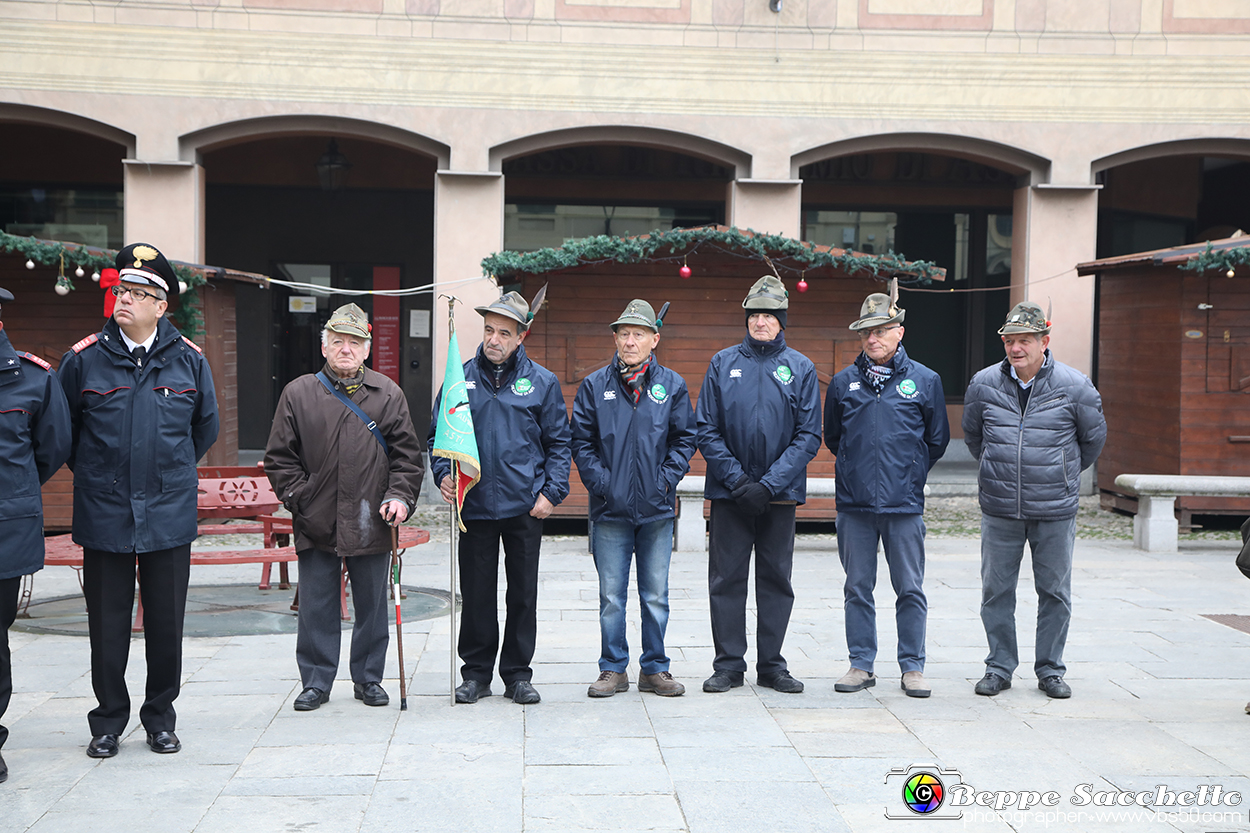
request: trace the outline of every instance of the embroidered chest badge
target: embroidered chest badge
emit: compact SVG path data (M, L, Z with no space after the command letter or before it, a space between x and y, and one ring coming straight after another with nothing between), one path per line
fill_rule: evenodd
M517 395L522 396L527 396L534 392L534 388L533 384L528 378L522 377L516 380L511 387L513 392Z
M912 399L918 395L918 390L916 384L911 379L905 379L898 383L896 388L899 394L905 398Z
M648 391L648 398L656 404L662 404L669 398L669 394L662 384L656 383Z
M774 370L772 374L777 381L784 385L789 385L793 380L793 374L790 368L785 365L780 365Z

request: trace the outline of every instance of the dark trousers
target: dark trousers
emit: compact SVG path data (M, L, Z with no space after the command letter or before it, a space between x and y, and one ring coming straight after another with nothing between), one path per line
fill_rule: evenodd
M795 528L795 504L770 504L764 513L756 517L746 517L732 500L711 500L708 574L712 633L716 655L712 667L718 671L745 672L747 585L753 548L755 553L755 592L757 611L757 675L771 675L788 669L781 651L793 606L794 596L791 582Z
M0 720L5 715L10 702L13 689L12 678L11 654L8 642L8 630L15 620L17 611L18 598L22 576L0 580ZM0 749L4 745L9 733L4 725L0 723Z
M190 568L190 543L179 547L145 553L116 553L84 548L83 586L88 612L92 682L98 706L87 714L92 736L123 733L130 717L130 700L125 678L131 640L132 611L134 600L136 562L144 609L144 638L147 669L145 700L139 711L140 720L148 732L175 731L176 715L173 704L180 690L183 627Z
M457 652L463 661L461 672L464 679L490 684L497 652L500 678L507 685L515 681L532 679L531 663L535 648L539 561L542 521L527 514L500 520L464 520L467 531L460 536L459 549L460 584L463 606ZM499 547L501 540L505 553L506 597L506 620L501 651L497 607L497 590Z
M329 693L337 674L341 642L340 597L341 563L337 554L315 549L299 551L299 589L300 599L296 656L303 686L316 688ZM380 682L383 676L389 639L387 605L389 553L350 556L345 559L350 581L354 616L350 660L351 679L358 683Z

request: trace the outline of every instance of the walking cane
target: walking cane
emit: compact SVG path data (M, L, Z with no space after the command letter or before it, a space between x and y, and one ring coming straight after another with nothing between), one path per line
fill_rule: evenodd
M407 710L406 687L406 667L404 662L401 603L402 599L400 583L400 558L398 552L398 526L391 525L391 533L392 555L391 563L393 590L395 605L396 630L400 676L400 711Z

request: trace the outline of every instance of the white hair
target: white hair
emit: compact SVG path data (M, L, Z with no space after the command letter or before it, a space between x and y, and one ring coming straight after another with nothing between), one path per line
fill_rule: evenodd
M321 332L321 343L323 347L327 345L328 341L328 332L331 331L327 325ZM371 336L368 337L354 336L360 338L369 343L371 343ZM350 335L348 334L344 334L340 333L340 335Z

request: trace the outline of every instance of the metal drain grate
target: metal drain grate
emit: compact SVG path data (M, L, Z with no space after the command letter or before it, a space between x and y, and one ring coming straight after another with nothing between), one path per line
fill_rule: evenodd
M1203 617L1215 622L1229 627L1245 633L1250 634L1250 615L1222 614L1203 614Z

